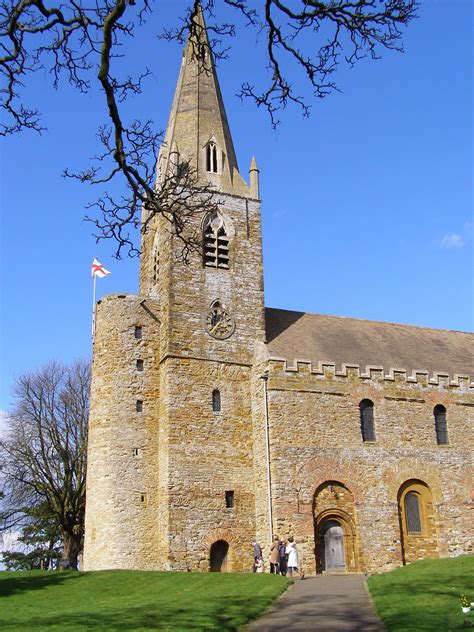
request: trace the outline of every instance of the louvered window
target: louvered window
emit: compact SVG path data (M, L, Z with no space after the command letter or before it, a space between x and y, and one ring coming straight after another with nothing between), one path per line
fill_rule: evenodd
M405 506L406 524L406 528L408 533L421 533L421 521L419 500L419 496L414 492L408 492L405 497Z
M213 412L221 412L221 396L219 390L214 390L212 394L212 408Z
M218 173L217 156L217 147L215 143L211 142L206 146L206 171L214 173Z
M229 240L227 235L222 217L217 213L209 217L205 225L204 232L204 250L203 257L205 266L227 269L229 268Z
M360 418L361 432L363 441L375 441L374 416L374 405L372 401L367 399L365 399L360 402L359 406L360 410Z
M449 443L447 429L446 408L441 405L437 405L434 409L435 424L436 436L438 445L445 445Z

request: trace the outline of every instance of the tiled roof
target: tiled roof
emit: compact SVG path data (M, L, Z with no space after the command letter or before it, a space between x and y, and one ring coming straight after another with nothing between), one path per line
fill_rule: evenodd
M271 356L284 358L289 361L296 359L310 360L316 364L321 361L334 363L338 369L343 364L358 364L363 371L369 365L382 366L387 370L394 368L404 369L408 372L415 370L426 370L430 375L436 372L474 376L474 334L456 331L432 329L421 327L299 312L270 308L266 308L266 325L267 345Z

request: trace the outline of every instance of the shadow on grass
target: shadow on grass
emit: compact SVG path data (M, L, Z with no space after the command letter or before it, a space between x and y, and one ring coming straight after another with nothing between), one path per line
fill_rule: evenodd
M72 579L76 580L82 575L78 572L53 572L38 572L18 573L0 572L0 597L6 597L25 592L29 592L35 590L39 590L53 586L60 585Z
M31 630L40 629L56 629L61 630L70 629L75 631L86 630L141 630L154 629L174 631L194 630L231 632L236 630L261 614L272 600L255 597L251 599L226 598L225 602L216 606L212 611L199 612L199 606L184 608L162 605L158 607L153 604L147 604L142 607L125 608L112 612L93 613L73 612L67 618L63 615L33 617L21 620L21 629ZM0 618L0 627L1 631L19 629L19 621L13 622Z

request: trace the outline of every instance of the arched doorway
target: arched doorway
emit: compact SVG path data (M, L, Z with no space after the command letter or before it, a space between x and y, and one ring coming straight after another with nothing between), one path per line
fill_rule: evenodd
M222 540L218 540L211 545L210 550L210 563L209 570L212 572L227 572L227 557L229 549L229 545L226 541Z
M340 522L333 520L328 520L322 524L320 531L320 540L319 544L320 548L319 555L321 561L321 565L324 570L330 572L346 570L344 547L344 532Z
M355 506L352 494L346 486L336 481L326 481L315 491L314 502L315 554L317 572L359 572L360 568L360 557L358 553L358 542L356 536Z
M405 482L400 488L398 494L398 503L403 561L404 565L419 559L439 556L436 529L436 513L431 492L428 486L421 480L412 479Z

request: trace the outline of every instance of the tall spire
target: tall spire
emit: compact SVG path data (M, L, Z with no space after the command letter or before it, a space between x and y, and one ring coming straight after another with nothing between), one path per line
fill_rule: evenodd
M179 76L163 145L160 153L159 170L168 172L171 149L178 152L180 160L189 161L200 179L211 181L219 191L246 196L250 196L249 188L239 173L235 152L221 93L201 7L198 5L197 11L192 17L192 27L185 47Z

